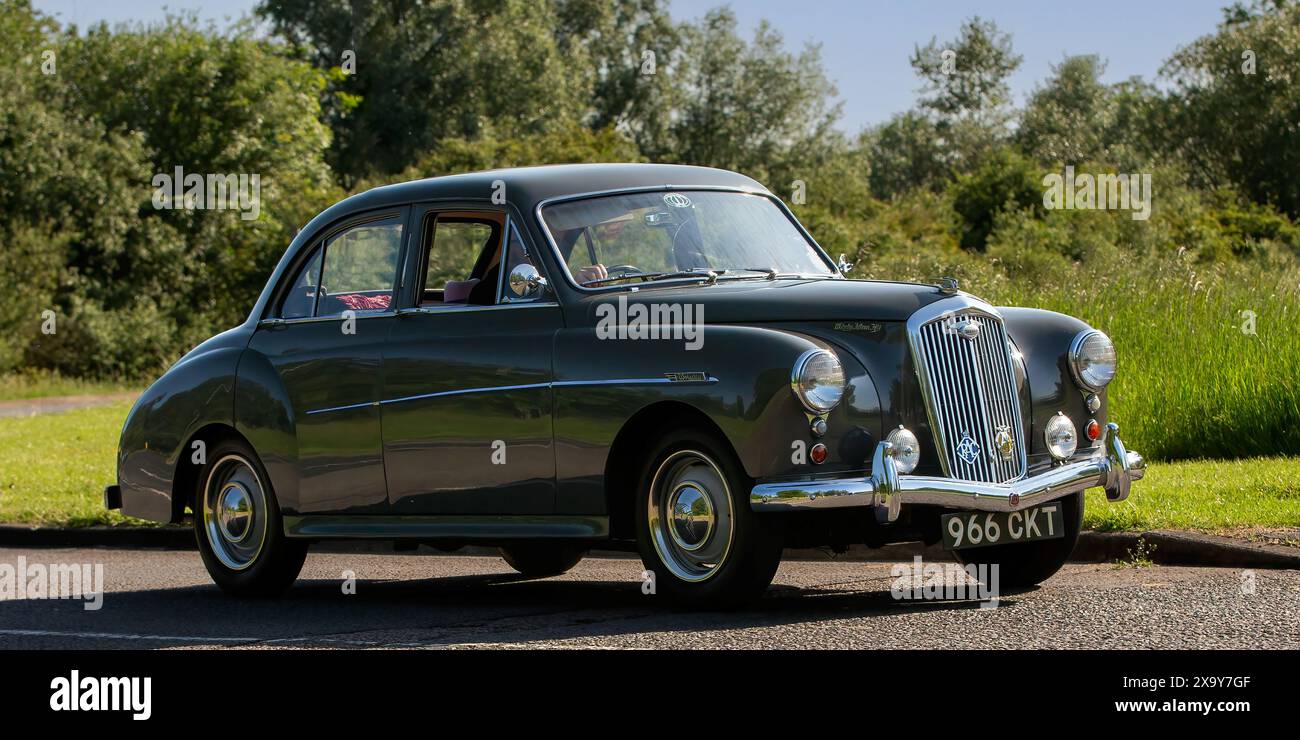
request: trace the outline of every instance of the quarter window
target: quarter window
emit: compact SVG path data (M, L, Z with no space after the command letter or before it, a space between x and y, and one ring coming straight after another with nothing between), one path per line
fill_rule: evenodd
M284 297L280 313L281 318L290 319L311 317L314 313L318 291L322 251L318 249L301 269L288 293Z

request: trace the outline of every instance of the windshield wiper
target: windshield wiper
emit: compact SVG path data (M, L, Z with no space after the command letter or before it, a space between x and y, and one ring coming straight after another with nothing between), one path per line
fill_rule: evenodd
M782 273L774 268L733 268L738 271L752 273L762 273L762 279L771 281L780 278L802 278L807 276L797 273ZM749 276L743 275L733 275L726 279L744 279L756 277L761 277L758 275ZM718 273L724 273L728 270L722 270Z
M718 275L726 271L711 270L701 268L693 270L640 273L623 273L584 283L583 287L596 287L621 280L630 279L638 279L644 281L655 281L682 278L700 278L711 284L717 281Z

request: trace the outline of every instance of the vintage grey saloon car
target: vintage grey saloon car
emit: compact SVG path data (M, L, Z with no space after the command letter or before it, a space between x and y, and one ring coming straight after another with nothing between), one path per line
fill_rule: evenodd
M848 279L777 197L749 177L708 168L641 164L544 166L441 177L378 188L346 199L317 216L293 240L244 323L193 348L142 395L125 423L107 507L160 523L192 520L203 561L217 585L235 595L278 594L295 581L310 543L339 538L391 539L400 547L490 545L526 577L563 573L592 548L638 550L659 596L694 605L731 605L760 595L774 576L783 547L878 545L906 541L943 542L963 563L998 564L1002 586L1034 585L1058 570L1076 543L1087 489L1100 486L1111 501L1124 500L1145 466L1108 421L1106 387L1117 371L1114 347L1105 334L1070 316L1029 308L993 307L945 280L933 285Z

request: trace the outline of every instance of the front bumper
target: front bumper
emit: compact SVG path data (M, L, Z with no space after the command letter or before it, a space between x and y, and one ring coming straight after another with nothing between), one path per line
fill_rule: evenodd
M1118 426L1112 422L1107 427L1103 443L1096 456L1083 461L1058 466L1040 474L1003 484L982 483L938 477L899 475L895 466L893 449L889 442L880 442L874 453L870 477L864 478L797 481L759 484L751 492L751 507L757 511L786 511L846 507L875 507L879 521L896 521L904 504L932 505L956 509L1009 512L1051 501L1093 487L1104 488L1109 501L1118 502L1128 497L1132 481L1142 478L1145 473L1145 462L1139 454L1126 449L1118 434Z

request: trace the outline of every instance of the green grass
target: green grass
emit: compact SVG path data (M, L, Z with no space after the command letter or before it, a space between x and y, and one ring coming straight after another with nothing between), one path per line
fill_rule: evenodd
M1300 524L1300 458L1271 457L1234 460L1206 460L1151 464L1144 479L1134 483L1129 500L1116 504L1108 503L1100 491L1089 493L1086 504L1085 527L1100 530L1140 530L1166 528L1179 529L1214 530L1244 527L1293 527Z
M1216 274L1183 264L1147 265L1128 271L1103 275L1083 285L1031 290L1019 286L995 297L1019 305L1042 307L1077 316L1108 333L1116 344L1120 368L1109 390L1111 420L1119 423L1126 441L1150 460L1167 460L1300 454L1300 336L1295 331L1300 318L1300 281L1297 276L1239 271ZM1254 334L1242 332L1244 310L1255 312Z
M962 288L997 305L1043 308L1074 316L1107 333L1117 346L1119 373L1109 388L1110 420L1119 424L1125 441L1149 460L1220 459L1300 454L1300 280L1296 259L1204 265L1183 256L1098 258L1088 264L1055 261L1042 265L1009 263L961 254L904 254L888 271L864 269L862 277L887 275L927 281L942 274L959 276ZM1247 314L1254 314L1253 334L1246 331Z
M121 426L130 408L130 402L120 402L107 406L21 418L0 420L0 522L55 526L82 526L125 523L127 519L103 508L102 493L104 487L115 482L115 455Z
M83 526L139 522L102 509L102 487L114 481L114 460L119 431L131 404L123 402L107 406L0 422L0 522L56 526ZM1247 526L1280 527L1300 524L1300 458L1275 457L1225 461L1190 461L1152 464L1143 480L1136 483L1129 501L1109 505L1100 492L1090 493L1087 505L1086 527L1104 530L1140 530L1160 528L1215 530Z
M108 394L137 391L141 384L122 381L97 381L65 377L57 373L29 371L28 372L0 375L0 401L33 399L59 396Z

